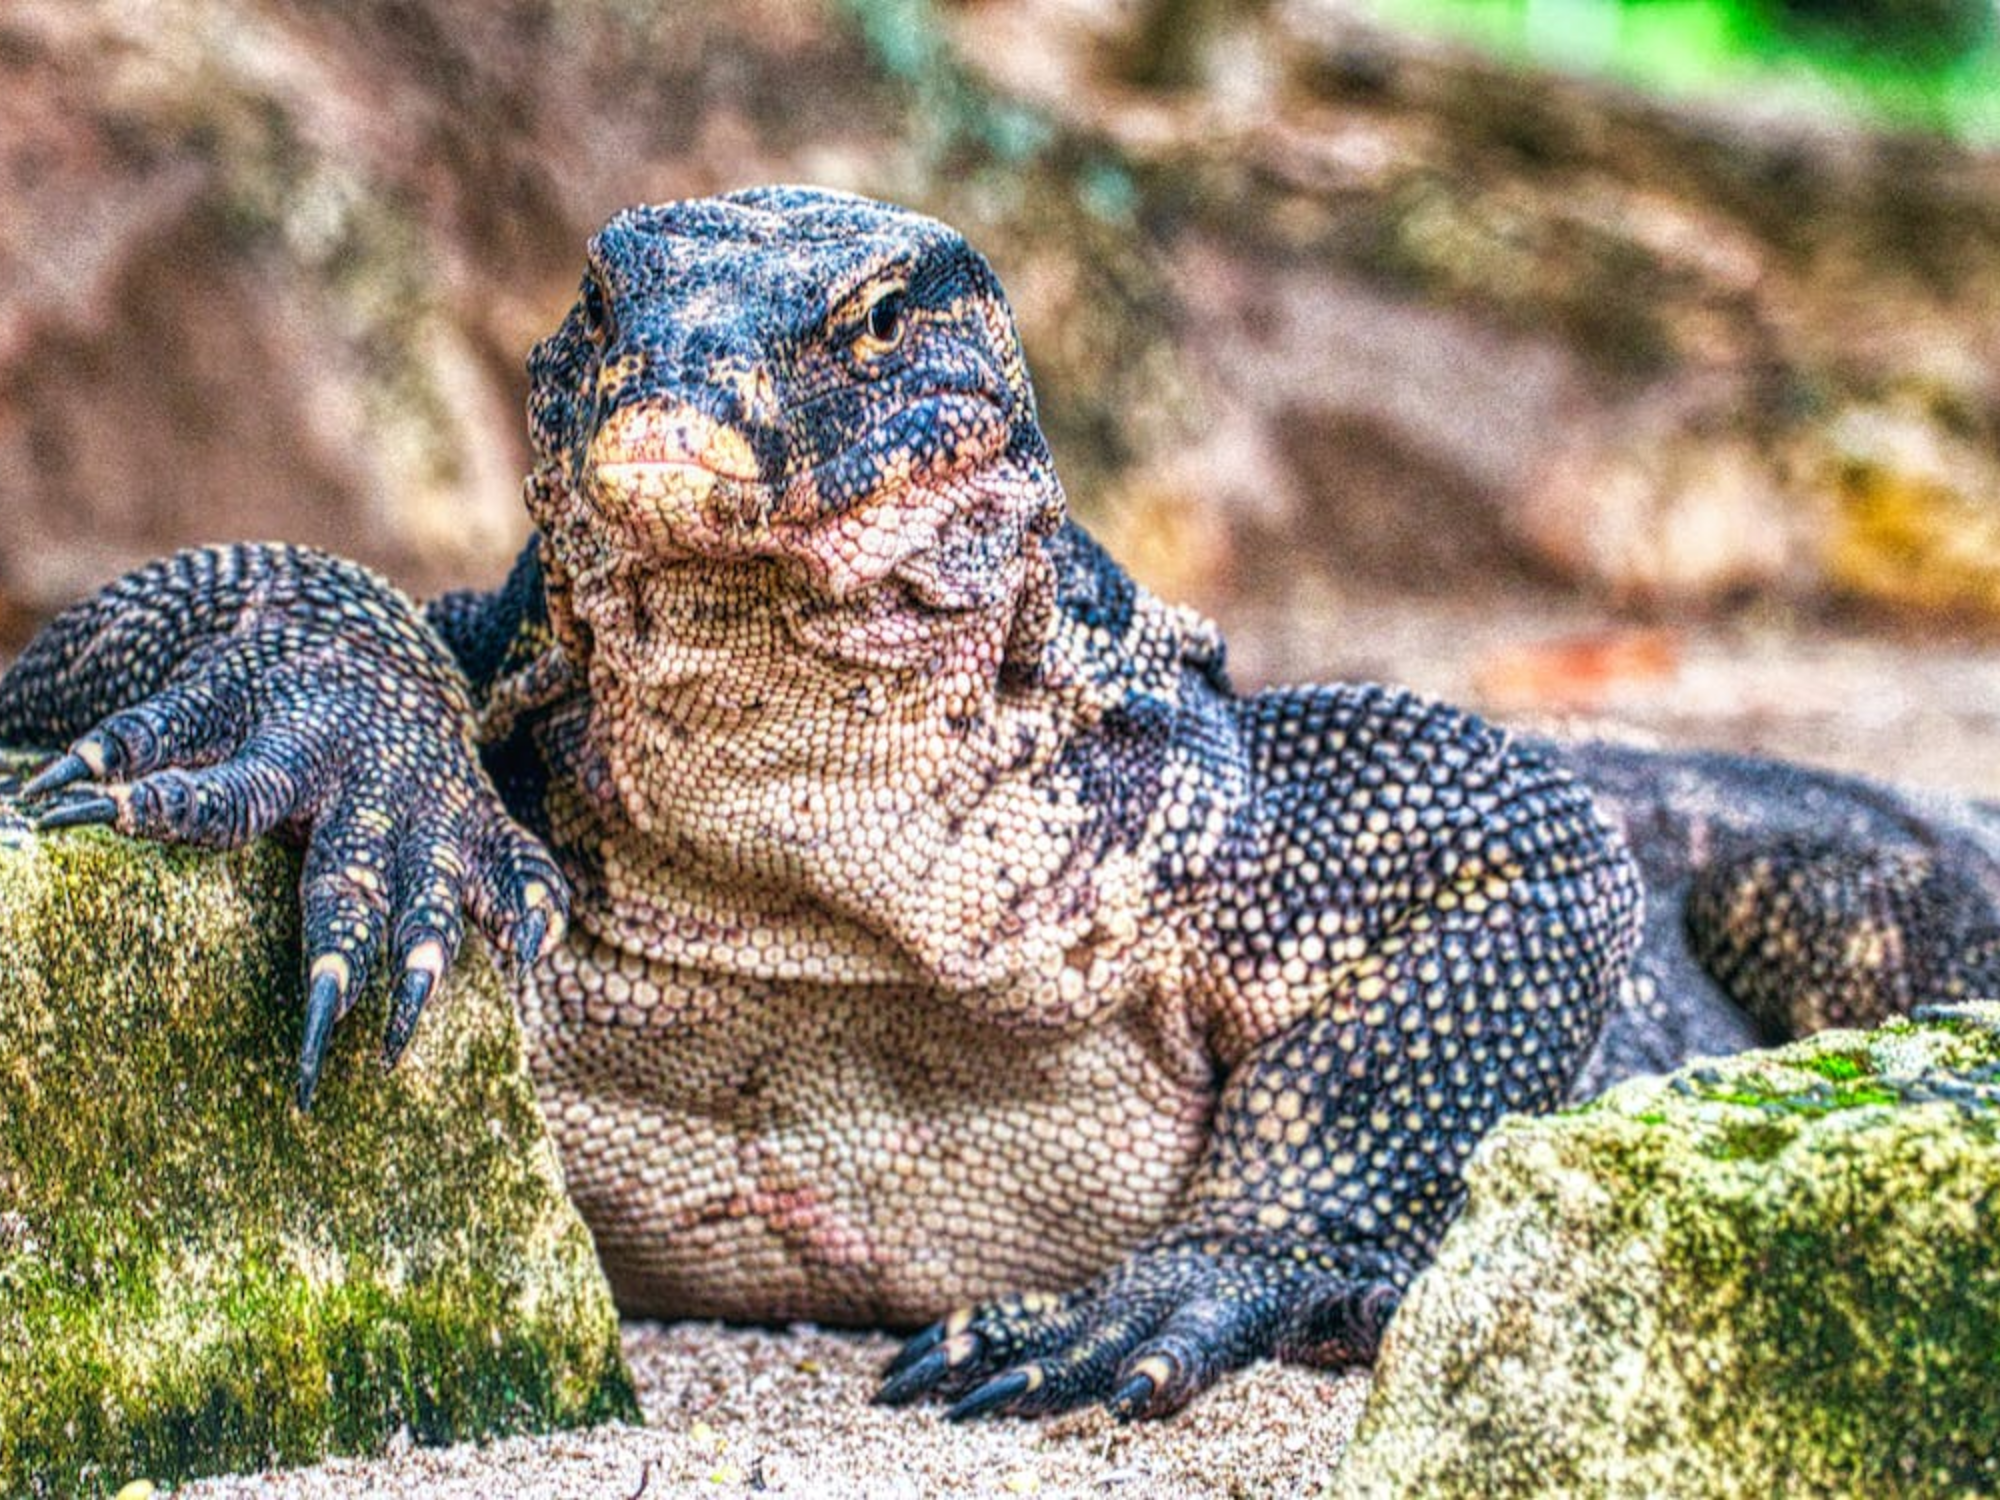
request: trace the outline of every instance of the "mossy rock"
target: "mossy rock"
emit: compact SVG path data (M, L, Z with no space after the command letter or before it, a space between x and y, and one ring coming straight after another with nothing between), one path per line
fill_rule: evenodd
M1957 1496L2000 1493L2000 1037L1973 1024L1953 1022L1841 1033L1623 1085L1561 1116L1507 1121L1475 1154L1468 1206L1389 1329L1370 1405L1329 1493L1344 1500L1381 1496Z
M613 1309L588 1233L568 1202L532 1089L514 1016L484 956L468 953L448 991L433 999L408 1054L392 1072L379 1062L385 1001L372 995L339 1030L310 1116L291 1102L301 1027L296 855L268 843L223 856L156 848L93 829L38 837L0 800L0 1494L103 1495L136 1476L167 1480L376 1451L401 1434L429 1444L638 1416Z

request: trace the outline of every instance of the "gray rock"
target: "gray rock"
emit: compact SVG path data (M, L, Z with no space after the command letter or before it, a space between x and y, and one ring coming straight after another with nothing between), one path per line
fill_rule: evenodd
M1467 1208L1389 1330L1370 1407L1331 1488L1331 1496L1954 1496L2000 1492L2000 1036L1960 1022L1843 1032L1623 1086L1557 1117L1508 1122L1478 1150Z
M613 1308L586 1230L571 1208L536 1104L513 1014L483 956L469 954L393 1073L380 1066L383 999L371 995L338 1032L311 1116L290 1102L300 1028L296 856L267 843L227 856L163 850L94 830L34 837L0 799L0 1494L104 1494L124 1482L302 1463L324 1456L637 1417Z

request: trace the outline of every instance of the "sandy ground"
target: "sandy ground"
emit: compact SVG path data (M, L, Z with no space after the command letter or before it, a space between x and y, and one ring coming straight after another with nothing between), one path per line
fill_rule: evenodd
M933 1496L1131 1497L1135 1500L1307 1496L1318 1492L1359 1416L1368 1378L1265 1366L1233 1376L1175 1421L1121 1427L1094 1410L1043 1423L1002 1420L952 1426L931 1409L893 1411L868 1404L876 1370L896 1348L891 1339L800 1328L775 1333L695 1324L629 1323L624 1347L639 1386L648 1425L438 1450L407 1448L381 1460L336 1460L312 1469L197 1482L174 1492L203 1500L298 1500L367 1495L467 1499L500 1495L545 1500L780 1494L830 1500L913 1500Z

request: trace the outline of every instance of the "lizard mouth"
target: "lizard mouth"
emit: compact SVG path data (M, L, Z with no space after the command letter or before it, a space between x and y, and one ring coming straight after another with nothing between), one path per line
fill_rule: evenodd
M601 511L618 516L652 541L680 550L718 547L728 538L766 523L777 502L777 490L756 480L718 472L704 463L685 460L621 459L591 464L589 487Z
M729 535L767 520L778 494L764 479L752 446L740 432L688 406L640 405L613 412L593 434L585 458L585 492L601 515L646 542L676 550L719 546Z
M998 459L1008 435L1005 414L995 401L943 390L916 396L854 443L777 482L765 476L749 440L738 430L685 405L638 405L611 413L592 436L584 459L581 488L593 509L643 553L662 561L700 559L716 562L763 557L790 561L821 588L848 597L936 543L966 502L975 474Z
M762 469L750 441L735 427L725 424L691 406L661 403L626 406L610 414L591 436L588 461L593 469L697 470L718 478L753 484L762 478Z

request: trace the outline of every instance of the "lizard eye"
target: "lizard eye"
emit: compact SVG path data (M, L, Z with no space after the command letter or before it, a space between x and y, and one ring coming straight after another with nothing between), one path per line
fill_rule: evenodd
M593 272L584 279L581 300L584 330L592 343L601 349L615 337L616 329L607 294L599 277Z
M908 326L906 291L900 286L887 291L870 306L865 316L863 333L856 341L856 352L865 358L878 358L895 350L903 340Z

